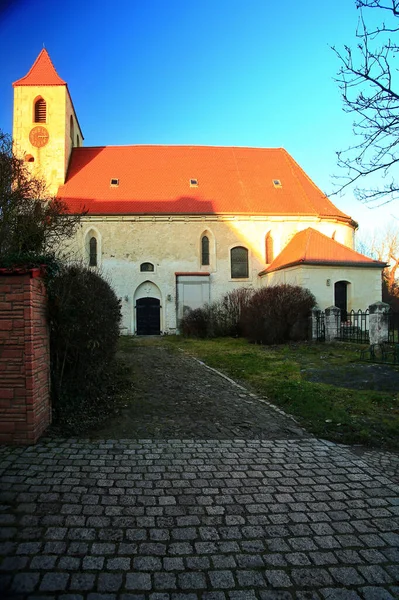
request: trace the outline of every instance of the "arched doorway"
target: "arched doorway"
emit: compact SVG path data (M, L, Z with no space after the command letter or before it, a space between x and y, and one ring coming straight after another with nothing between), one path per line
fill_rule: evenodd
M136 304L136 313L137 335L160 335L160 299L149 297L144 298L137 299Z
M136 290L134 296L134 315L135 321L133 329L137 335L160 335L162 323L161 306L161 294L157 285L152 282L147 280L140 284Z
M348 286L348 282L344 281L339 281L335 283L334 294L334 302L335 306L341 310L341 321L346 321L347 319L348 300L347 297Z

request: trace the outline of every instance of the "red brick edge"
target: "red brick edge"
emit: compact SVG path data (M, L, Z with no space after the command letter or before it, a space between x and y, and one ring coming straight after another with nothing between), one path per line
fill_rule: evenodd
M43 272L42 268L24 269L2 269L0 271L0 444L31 444L36 442L51 422L49 332L47 320L47 296L45 286L42 280Z

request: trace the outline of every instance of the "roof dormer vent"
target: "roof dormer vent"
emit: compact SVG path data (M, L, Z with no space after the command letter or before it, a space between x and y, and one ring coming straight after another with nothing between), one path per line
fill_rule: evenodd
M275 188L282 188L282 184L280 180L278 179L273 179L273 184Z
M190 187L198 187L199 183L198 185L198 179L193 178L191 179L190 180Z
M117 178L111 178L110 182L110 186L113 187L118 187L119 185L119 179Z

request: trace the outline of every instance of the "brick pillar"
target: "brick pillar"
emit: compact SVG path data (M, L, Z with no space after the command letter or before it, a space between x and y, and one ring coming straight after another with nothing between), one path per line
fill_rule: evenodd
M47 321L47 296L40 269L10 271L5 269L0 269L0 443L13 444L34 444L51 422L50 387L49 382L50 376L49 333Z
M377 344L388 341L388 315L390 308L388 304L378 301L377 302L369 306L369 331L370 345Z
M340 324L340 318L341 312L339 308L335 306L332 306L325 309L325 337L326 341L330 341L335 339L338 335Z

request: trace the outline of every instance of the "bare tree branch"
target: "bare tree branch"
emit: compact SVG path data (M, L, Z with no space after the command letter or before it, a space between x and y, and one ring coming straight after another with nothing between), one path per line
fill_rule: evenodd
M356 35L359 44L353 49L346 45L342 51L332 47L341 64L336 79L342 94L344 112L354 113L353 133L360 138L359 142L342 151L337 152L337 161L344 174L337 177L339 188L335 193L339 193L349 186L353 186L356 197L363 202L378 206L399 198L399 182L393 174L399 162L399 90L393 89L398 82L398 69L393 67L393 62L399 52L399 44L391 39L393 34L399 33L399 25L394 22L399 16L399 0L356 0L356 7L361 10ZM364 18L365 10L378 8L386 12L393 24L382 22L379 26L369 29ZM367 181L375 181L375 173L383 179L389 179L388 183L384 183L367 187Z

